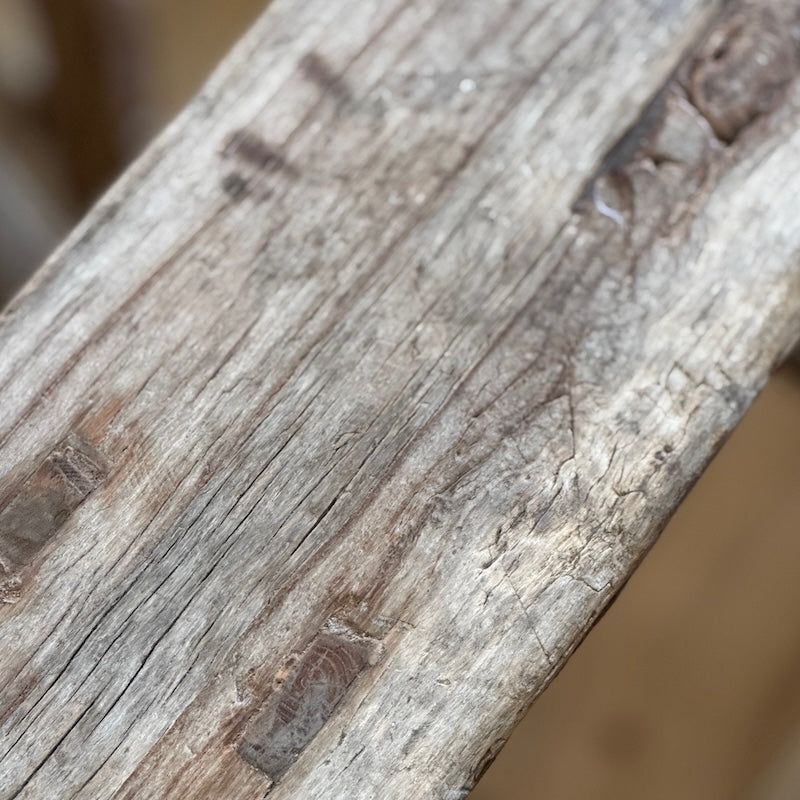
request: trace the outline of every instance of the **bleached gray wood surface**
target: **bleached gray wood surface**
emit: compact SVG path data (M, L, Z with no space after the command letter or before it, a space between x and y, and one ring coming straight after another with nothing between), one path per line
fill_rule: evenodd
M544 687L647 550L669 515L795 338L800 314L798 11L797 3L627 0L367 1L278 0L185 112L98 205L2 317L0 375L0 796L7 798L462 798L534 696Z

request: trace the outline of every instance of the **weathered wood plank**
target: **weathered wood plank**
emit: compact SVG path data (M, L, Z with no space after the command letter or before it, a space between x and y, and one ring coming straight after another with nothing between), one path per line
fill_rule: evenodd
M272 797L461 798L533 696L543 688L652 542L669 514L794 339L800 314L796 170L800 155L795 2L749 3L716 20L721 4L701 2L352 2L276 3L182 116L111 191L6 313L0 327L2 566L0 729L0 786L5 797ZM708 28L712 38L687 55Z

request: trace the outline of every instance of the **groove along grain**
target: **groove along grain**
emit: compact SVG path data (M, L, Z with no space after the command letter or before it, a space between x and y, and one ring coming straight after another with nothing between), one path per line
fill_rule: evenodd
M701 1L385 0L277 0L186 110L97 206L2 316L0 378L0 796L7 798L462 798L502 745L513 723L549 681L649 547L675 506L795 340L800 308L798 16L797 3Z

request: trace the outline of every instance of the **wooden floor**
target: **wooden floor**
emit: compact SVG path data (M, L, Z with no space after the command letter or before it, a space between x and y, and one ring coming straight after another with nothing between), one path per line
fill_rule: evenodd
M800 738L800 429L800 376L787 369L777 374L687 499L619 598L523 720L506 747L470 797L474 800L515 800L525 798L615 800L718 800L775 800L800 796L796 743Z

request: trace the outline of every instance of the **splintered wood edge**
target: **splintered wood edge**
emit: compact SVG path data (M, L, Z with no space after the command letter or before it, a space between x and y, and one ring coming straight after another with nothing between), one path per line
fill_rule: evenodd
M5 646L0 655L0 784L8 797L78 797L463 798L499 750L516 720L557 671L647 550L682 497L792 344L800 321L796 174L800 162L797 9L789 2L650 4L635 1L466 5L276 2L187 110L95 209L6 312L0 325L0 399L0 625Z

